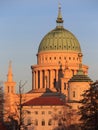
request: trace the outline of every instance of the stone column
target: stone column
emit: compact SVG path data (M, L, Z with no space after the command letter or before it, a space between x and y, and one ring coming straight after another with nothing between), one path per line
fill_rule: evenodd
M50 70L50 88L53 88L53 70Z
M45 70L43 70L43 88L45 88Z
M40 70L40 88L44 87L43 86L43 79L42 70Z
M56 80L55 87L58 88L59 81L57 80L59 80L58 77L58 68L56 71Z
M48 70L47 81L47 87L50 88L50 70Z
M47 88L47 79L46 70L44 70L44 88Z
M56 70L56 82L58 82L58 70Z
M36 72L32 71L32 89L35 89L35 73Z
M36 69L36 86L35 84L37 90L38 88L38 71Z

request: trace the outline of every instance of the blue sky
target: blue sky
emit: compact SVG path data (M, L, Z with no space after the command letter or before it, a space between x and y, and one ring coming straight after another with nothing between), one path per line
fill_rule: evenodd
M56 20L58 11L58 2L60 2L62 7L62 14L64 21L64 27L69 30L76 36L80 43L84 57L83 58L83 63L89 66L89 75L93 80L97 80L98 78L98 1L96 0L42 0L0 0L0 80L6 81L6 75L8 70L8 66L9 60L12 60L14 79L17 83L17 87L20 80L24 83L26 80L27 82L25 90L26 89L27 90L31 89L31 71L30 67L31 65L36 64L36 58L37 50L41 40L44 36L47 33L54 28L55 28L56 24Z

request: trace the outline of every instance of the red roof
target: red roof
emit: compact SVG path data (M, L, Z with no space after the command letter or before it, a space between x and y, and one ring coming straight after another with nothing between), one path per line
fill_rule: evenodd
M63 99L62 101L62 98L55 96L43 96L41 97L35 98L30 100L23 104L25 106L36 106L45 105L43 106L50 105L64 105L65 103Z

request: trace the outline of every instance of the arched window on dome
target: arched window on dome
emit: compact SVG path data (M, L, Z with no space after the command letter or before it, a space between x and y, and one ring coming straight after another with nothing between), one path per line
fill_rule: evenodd
M45 57L45 60L47 60L47 57Z
M56 60L56 57L53 58Z
M58 58L61 59L61 57Z
M73 57L73 60L75 60L75 57Z
M51 61L51 56L50 59Z
M66 60L66 57L63 58Z

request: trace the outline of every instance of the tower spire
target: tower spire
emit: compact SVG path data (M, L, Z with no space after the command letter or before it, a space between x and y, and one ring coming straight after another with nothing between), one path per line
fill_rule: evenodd
M13 82L13 78L12 69L12 61L9 61L9 65L8 69L7 80L9 82Z
M8 69L7 80L8 81L4 82L5 89L5 93L8 94L15 93L15 90L16 82L13 81L13 77L12 68L12 63L13 62L9 61L9 65Z
M63 20L61 10L61 4L59 2L58 9L58 16L56 21L57 25L57 27L62 27L63 25Z

